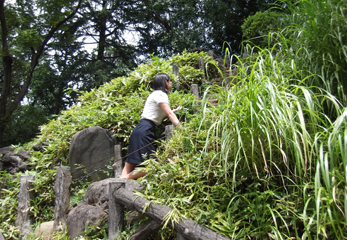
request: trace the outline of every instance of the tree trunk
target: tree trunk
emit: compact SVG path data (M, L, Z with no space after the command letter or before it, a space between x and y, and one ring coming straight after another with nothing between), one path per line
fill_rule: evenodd
M107 21L105 16L102 12L100 19L99 20L99 27L100 29L99 36L98 53L97 60L104 61L104 54L106 38L106 21ZM106 1L104 0L102 4L103 4L103 11L106 11Z
M0 9L1 34L2 38L2 61L4 74L3 77L3 83L1 92L0 103L0 148L2 145L3 139L3 135L6 123L8 121L8 117L6 115L7 102L10 91L11 84L12 78L12 59L9 52L7 39L8 35L7 26L4 11L4 6L5 0L1 0Z

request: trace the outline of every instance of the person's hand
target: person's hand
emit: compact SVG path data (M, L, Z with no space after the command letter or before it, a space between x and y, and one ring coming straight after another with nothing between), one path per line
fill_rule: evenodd
M173 113L174 112L178 111L182 109L182 106L179 106L175 109L173 109Z

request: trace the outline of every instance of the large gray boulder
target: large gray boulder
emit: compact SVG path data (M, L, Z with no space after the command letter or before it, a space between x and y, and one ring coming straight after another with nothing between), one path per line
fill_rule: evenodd
M8 146L9 147L0 148L0 171L6 171L11 174L13 174L17 172L23 172L27 170L27 166L26 162L28 161L30 157L30 153L26 151L21 150L17 151Z
M102 170L106 170L108 165L112 166L114 159L114 145L118 144L117 138L114 138L112 132L106 129L96 126L94 127L90 127L79 132L74 135L72 139L69 151L69 162L71 170L72 179L78 179L86 175L95 171L95 170L102 169L101 171L98 171L91 175L86 179L89 181L96 181L104 179L110 177Z
M109 189L109 183L115 181L119 181L119 179L113 178L109 178L104 180L92 183L87 189L86 193L82 201L74 208L68 213L67 219L67 223L68 233L71 239L77 238L80 233L84 232L87 221L89 226L103 226L108 220L108 211ZM130 191L135 190L141 190L141 186L135 181L128 181L122 180L125 181L125 188Z
M68 216L68 225L67 225L70 238L70 239L74 239L74 238L79 236L80 234L84 232L87 221L89 226L96 226L100 225L100 226L104 225L107 220L107 216L108 216L105 211L101 206L93 206L86 204L80 204L70 212Z

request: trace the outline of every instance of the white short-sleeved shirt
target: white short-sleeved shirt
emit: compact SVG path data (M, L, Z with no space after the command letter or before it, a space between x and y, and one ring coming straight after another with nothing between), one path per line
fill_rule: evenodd
M147 119L153 121L156 125L160 125L163 119L166 115L159 105L159 103L165 103L169 104L169 100L167 94L160 90L154 90L148 97L145 104L141 117L141 119Z

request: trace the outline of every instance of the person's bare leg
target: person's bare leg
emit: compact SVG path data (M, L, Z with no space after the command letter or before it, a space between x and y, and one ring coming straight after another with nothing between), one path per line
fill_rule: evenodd
M127 178L127 175L132 172L135 168L136 164L128 162L125 162L125 164L121 174L121 178Z
M139 172L133 171L129 173L126 177L128 179L136 179L144 176L148 173L144 172ZM137 173L134 173L135 172Z

